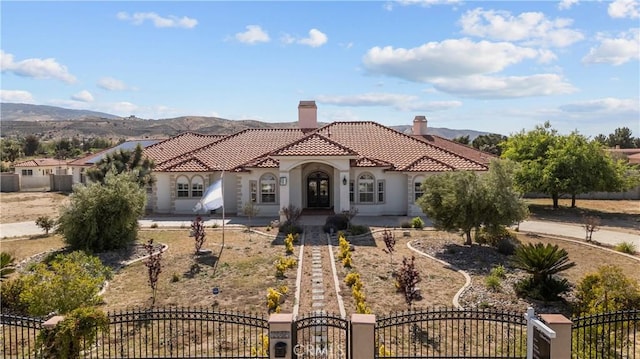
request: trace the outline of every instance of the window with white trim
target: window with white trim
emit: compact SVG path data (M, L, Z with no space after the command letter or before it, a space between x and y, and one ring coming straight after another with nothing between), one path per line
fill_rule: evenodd
M21 170L22 176L33 176L33 170L31 169L23 169Z
M377 183L377 202L380 203L384 203L385 201L385 181L383 180L378 180Z
M276 184L277 186L276 177L272 174L264 174L260 179L260 203L276 203Z
M256 203L257 201L257 181L253 180L252 180L248 183L250 183L250 201Z
M203 196L203 192L204 182L203 178L199 176L195 176L191 181L191 196L194 197L201 197Z
M424 193L423 184L423 180L421 177L417 177L419 178L414 179L414 202L418 200Z
M370 174L363 174L358 177L358 197L360 203L374 203L374 188L375 178Z
M189 197L189 182L188 178L184 176L181 176L177 178L176 183L177 197L180 198L185 198Z
M350 180L349 185L349 199L350 203L356 202L355 201L355 182L352 180Z

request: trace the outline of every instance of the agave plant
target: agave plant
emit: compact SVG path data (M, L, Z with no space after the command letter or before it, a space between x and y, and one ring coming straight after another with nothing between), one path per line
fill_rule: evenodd
M541 243L533 244L530 243L519 247L515 250L514 266L527 272L532 274L534 282L539 283L546 281L553 275L575 266L575 263L569 261L568 254L566 250L558 247L557 245L545 244Z
M4 280L5 279L12 273L16 270L14 266L15 258L14 258L8 253L4 252L0 252L0 280Z

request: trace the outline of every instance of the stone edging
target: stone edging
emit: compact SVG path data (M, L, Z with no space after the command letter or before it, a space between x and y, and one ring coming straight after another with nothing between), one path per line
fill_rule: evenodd
M459 299L462 294L467 288L471 286L471 278L467 272L447 262L440 259L434 257L419 250L415 248L411 245L411 241L407 242L407 247L411 250L421 255L436 261L456 271L464 276L466 281L463 287L459 289L457 293L454 296L452 302L454 306L459 309L465 309L459 304Z
M331 263L334 282L335 291L337 299L341 317L346 320L346 311L344 306L344 302L341 294L340 293L340 282L337 275L337 271L336 266L335 259L331 243L331 237L329 234L325 234L327 241L327 246L329 253Z
M293 319L296 320L299 311L300 301L300 297L302 274L302 267L303 265L305 241L306 234L303 230L302 237L300 240L300 246L297 272L296 277L296 288L294 300L293 315Z

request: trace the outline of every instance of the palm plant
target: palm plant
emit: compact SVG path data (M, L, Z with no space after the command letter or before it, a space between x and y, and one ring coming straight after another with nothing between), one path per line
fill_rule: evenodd
M575 262L570 262L567 251L555 245L538 243L520 246L516 249L513 262L514 266L525 271L531 275L531 277L522 281L517 284L518 293L528 295L532 297L546 300L550 299L554 299L560 294L569 289L569 282L565 279L559 280L552 277L556 274L575 266Z
M5 279L12 273L16 270L14 266L15 258L12 257L9 253L5 252L0 252L0 280L4 280Z

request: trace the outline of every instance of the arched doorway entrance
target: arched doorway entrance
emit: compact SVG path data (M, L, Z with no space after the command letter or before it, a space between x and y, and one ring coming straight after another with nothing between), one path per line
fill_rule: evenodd
M322 171L311 172L307 178L307 208L330 208L330 178L328 174Z

